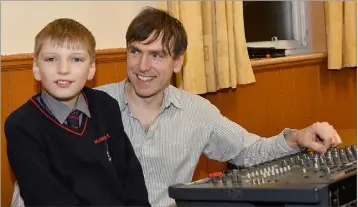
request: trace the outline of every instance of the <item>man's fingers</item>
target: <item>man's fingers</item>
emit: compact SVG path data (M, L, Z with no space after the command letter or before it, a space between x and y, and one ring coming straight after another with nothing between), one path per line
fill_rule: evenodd
M323 146L327 149L329 149L332 145L336 145L336 135L335 131L332 126L327 123L316 123L313 128L315 133L323 143Z
M335 136L334 136L337 142L335 146L342 144L342 141L339 135L335 129L334 132Z
M312 140L308 140L305 144L306 147L312 149L312 150L320 153L324 153L326 152L328 148L325 147L323 143L318 141Z

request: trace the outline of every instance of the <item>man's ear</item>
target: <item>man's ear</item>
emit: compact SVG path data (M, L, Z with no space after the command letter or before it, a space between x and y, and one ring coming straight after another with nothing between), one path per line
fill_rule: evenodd
M40 81L41 81L41 77L39 69L37 62L37 60L38 59L34 58L33 65L33 75L35 79L35 80Z
M181 70L183 65L184 59L184 54L183 54L179 56L174 59L174 65L175 63L174 68L174 73L179 73Z
M88 78L86 79L91 80L95 77L94 76L96 71L96 66L95 61L93 61L90 66L89 71Z

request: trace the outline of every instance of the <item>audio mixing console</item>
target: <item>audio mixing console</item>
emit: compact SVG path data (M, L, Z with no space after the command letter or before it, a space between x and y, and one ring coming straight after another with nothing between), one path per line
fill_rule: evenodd
M285 157L247 168L238 168L222 172L214 173L209 177L192 183L178 184L169 187L169 196L176 200L177 206L266 206L357 206L357 183L356 178L357 156L356 146L353 145L341 147L333 148L322 154L307 151Z

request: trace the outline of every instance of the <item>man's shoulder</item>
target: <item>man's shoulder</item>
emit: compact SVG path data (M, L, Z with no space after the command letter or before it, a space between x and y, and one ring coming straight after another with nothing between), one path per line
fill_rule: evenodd
M208 100L197 94L192 93L175 87L171 85L170 84L169 89L173 95L179 99L182 106L187 109L189 108L192 109L199 109L197 108L206 109L215 108L215 106Z
M98 86L92 89L100 91L102 91L108 94L114 98L117 98L118 94L119 96L120 87L124 82L125 81L121 81L121 82L105 84L105 85Z
M87 100L90 103L94 103L92 102L98 103L101 105L105 106L105 103L111 102L113 103L117 101L111 96L109 94L102 90L97 90L93 88L84 88L84 90Z

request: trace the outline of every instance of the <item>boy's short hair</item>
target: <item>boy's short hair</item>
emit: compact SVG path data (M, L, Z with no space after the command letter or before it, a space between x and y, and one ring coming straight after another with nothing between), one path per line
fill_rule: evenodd
M146 44L150 44L155 41L160 37L162 37L162 46L168 50L170 56L177 57L181 55L186 51L187 47L187 35L184 27L180 21L172 16L166 11L150 7L147 7L139 13L133 20L130 24L127 31L126 36L126 40L127 46L133 42L142 41L146 40L154 31L154 37ZM173 55L170 53L173 52Z
M64 47L62 46L66 45L72 49L81 46L85 47L88 51L91 58L93 61L95 58L95 53L96 43L95 39L93 35L85 26L78 22L72 19L68 18L61 18L53 21L48 24L37 34L35 38L34 55L35 59L39 54L41 49L44 42L50 40L51 43L57 46Z

